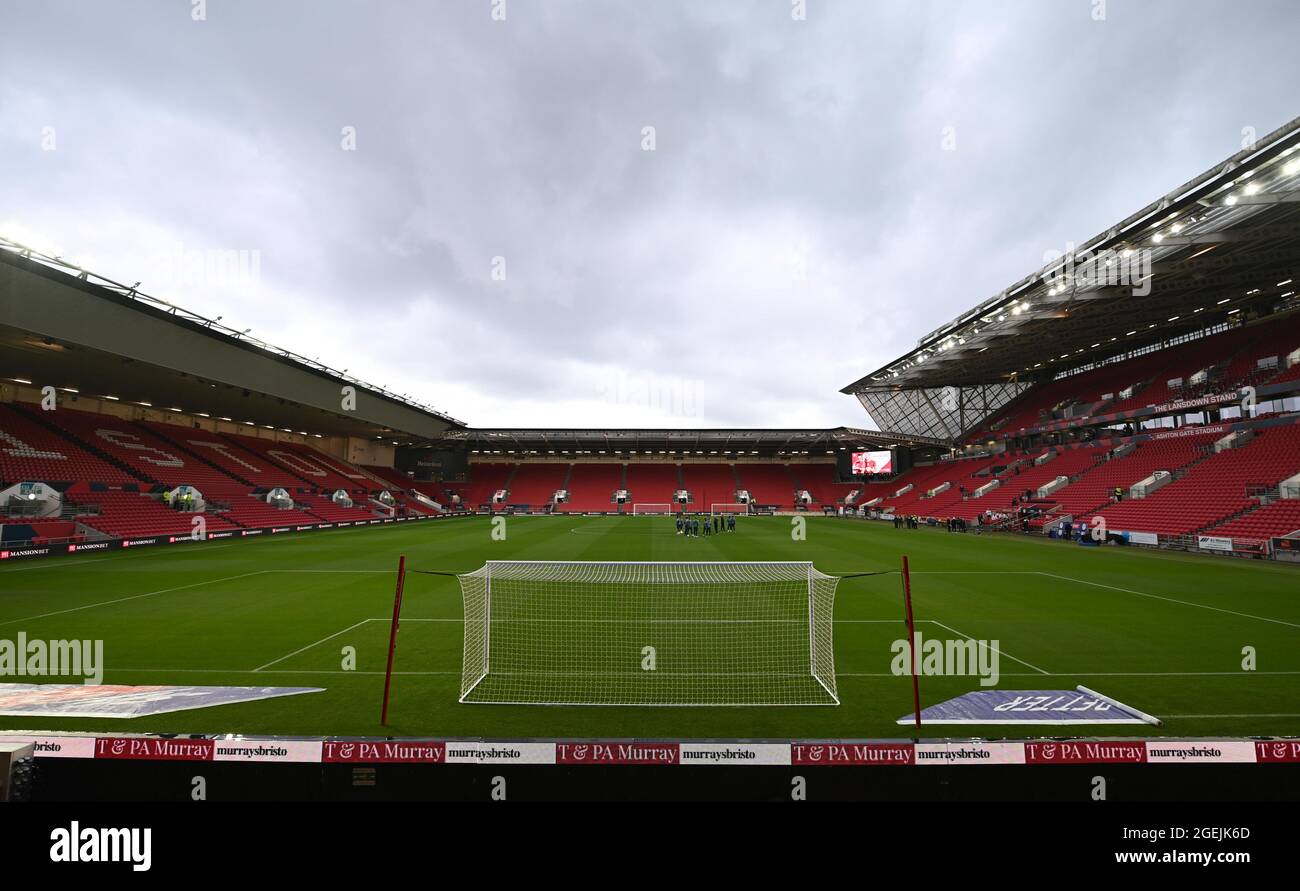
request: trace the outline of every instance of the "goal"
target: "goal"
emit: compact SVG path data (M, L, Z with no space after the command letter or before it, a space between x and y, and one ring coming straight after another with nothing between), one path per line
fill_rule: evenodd
M749 514L750 505L745 503L721 503L710 505L710 515L729 514Z
M635 516L672 514L674 511L674 507L671 503L651 504L638 504L634 503L632 506L632 511Z
M833 606L838 577L819 573L810 562L716 562L708 563L489 561L479 570L458 576L465 605L461 703L656 706L789 706L838 705L833 652Z

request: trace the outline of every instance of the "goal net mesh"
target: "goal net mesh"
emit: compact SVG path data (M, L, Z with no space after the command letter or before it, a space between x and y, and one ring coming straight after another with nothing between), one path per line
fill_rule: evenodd
M473 703L667 706L838 705L833 654L833 604L838 578L820 573L808 562L667 563L490 561L479 570L459 576L464 604L464 647L460 702Z
M632 507L634 515L660 515L669 514L674 512L674 506L669 503L657 503L649 504L635 503Z
M749 514L749 505L744 503L715 503L710 506L710 515L741 514Z

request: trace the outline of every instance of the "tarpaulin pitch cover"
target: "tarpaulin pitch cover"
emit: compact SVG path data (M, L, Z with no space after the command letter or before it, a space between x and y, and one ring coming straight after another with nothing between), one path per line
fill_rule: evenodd
M981 725L1008 724L1044 724L1067 725L1094 724L1160 724L1159 720L1154 717L1080 685L1076 690L1032 690L1028 691L988 690L972 692L922 710L921 724L974 724ZM898 719L897 724L912 724L916 718L910 714Z
M323 688L265 687L148 686L47 684L0 684L0 715L13 716L77 718L129 718L317 692L323 692Z

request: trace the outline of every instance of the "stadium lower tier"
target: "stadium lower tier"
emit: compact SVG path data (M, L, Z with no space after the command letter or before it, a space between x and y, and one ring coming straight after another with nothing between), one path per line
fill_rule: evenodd
M1109 529L1166 536L1221 535L1257 539L1288 535L1300 529L1296 477L1300 472L1300 425L1294 417L1281 417L1242 434L1225 425L1160 431L1100 444L1037 448L916 466L888 482L858 483L839 479L831 462L472 462L467 480L414 483L390 468L359 468L305 445L68 410L44 412L29 404L0 404L0 483L43 481L66 493L65 513L49 520L76 521L86 531L54 527L31 530L32 538L72 538L78 535L126 536L189 533L195 516L163 504L162 491L186 484L201 490L208 503L202 515L210 531L296 523L347 522L387 515L389 508L371 499L388 488L399 515L428 515L447 508L515 507L537 512L632 512L634 505L684 505L695 513L748 498L751 504L782 510L854 509L867 504L881 512L943 519L1017 516L1027 506L1035 513L1034 526L1101 518ZM269 505L265 492L276 486L288 490L292 505ZM332 494L340 489L349 492L353 505L336 503Z

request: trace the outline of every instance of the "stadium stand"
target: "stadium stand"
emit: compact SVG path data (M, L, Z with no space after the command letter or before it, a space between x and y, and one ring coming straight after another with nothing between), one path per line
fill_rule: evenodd
M690 493L690 505L693 510L709 510L711 504L735 503L737 490L736 477L731 465L718 463L682 463L681 468L682 479L685 487Z
M300 495L295 497L295 509L308 513L328 522L352 522L368 520L378 515L363 495L349 507L334 503L328 496L316 495Z
M1097 512L1113 530L1149 532L1166 535L1186 535L1207 529L1255 506L1258 492L1275 486L1280 481L1294 474L1300 465L1300 427L1292 425L1258 432L1250 442L1240 448L1221 451L1189 466L1179 478L1145 498L1126 500Z
M1113 500L1114 489L1120 486L1126 497L1130 487L1160 470L1176 473L1206 455L1214 440L1222 436L1222 432L1200 435L1178 436L1167 439L1151 439L1139 444L1133 451L1121 457L1107 460L1105 453L1093 456L1098 463L1096 467L1050 497L1059 505L1061 513L1081 517L1089 517Z
M505 488L516 465L512 464L486 462L482 463L472 462L469 467L469 481L446 481L435 483L413 483L411 488L442 503L452 505L451 495L459 496L461 508L475 509L490 502L495 492Z
M736 465L741 488L749 490L752 503L777 507L783 509L793 509L795 498L795 482L787 465L782 463L765 464L753 463Z
M681 485L678 465L668 463L646 463L634 462L627 465L626 478L630 503L670 503L674 501L674 495Z
M242 449L259 457L262 461L289 473L298 480L297 485L332 490L341 489L348 492L369 490L371 481L361 472L338 459L323 454L307 446L291 442L268 440L234 434L224 434L224 438Z
M222 511L223 516L241 526L251 528L266 527L290 524L314 524L322 521L321 517L303 510L278 508L269 504L261 497L254 495L246 495L232 500L227 508Z
M1030 388L999 413L997 419L966 440L972 443L983 441L996 433L1011 433L1060 419L1071 406L1088 406L1088 413L1119 412L1159 405L1212 392L1229 392L1241 386L1280 382L1300 377L1300 365L1286 369L1286 357L1300 347L1300 333L1294 325L1240 327L1062 378ZM1205 382L1193 385L1192 377L1206 371ZM1277 362L1260 369L1259 360L1274 358ZM1130 387L1135 388L1131 396L1119 399L1118 394ZM1169 386L1171 379L1184 381L1178 388ZM1101 398L1108 393L1115 397L1108 401Z
M397 469L373 465L364 464L358 466L373 476L378 478L388 484L391 490L407 490L412 487L413 479Z
M71 521L61 520L48 520L26 521L0 520L0 545L11 547L22 544L40 545L44 544L76 542L84 540L85 536L77 532L77 524Z
M556 508L562 512L608 511L613 509L612 499L615 491L620 488L624 472L622 463L578 463L573 465L569 481L569 500Z
M1009 511L1016 500L1028 500L1036 497L1037 490L1062 476L1073 478L1084 474L1095 466L1098 455L1094 449L1032 450L1029 455L1021 457L1005 470L990 477L999 481L1000 485L982 496L973 497L962 503L953 505L948 515L971 521L977 514L987 511ZM1033 461L1046 452L1055 452L1055 456L1039 466Z
M556 491L563 487L570 465L563 463L521 463L511 479L508 503L512 505L527 505L537 511L552 503Z
M1287 499L1275 501L1249 510L1245 513L1212 528L1207 534L1237 538L1262 539L1272 536L1284 536L1300 531L1300 499Z
M227 515L212 510L201 514L177 511L165 505L158 499L140 493L117 490L86 492L77 500L80 505L97 507L100 512L98 516L80 517L78 521L111 537L139 537L155 535L190 535L194 529L193 518L202 515L208 532L224 531L239 528Z
M29 415L29 410L39 414L39 410L13 405L0 405L0 480L6 483L29 481L61 482L92 481L113 485L139 482L138 478L128 473L125 468L111 463L107 457L94 454Z
M215 467L231 478L243 483L246 492L250 487L265 489L280 487L292 490L306 484L303 479L259 457L219 434L176 426L144 422L146 426L177 448Z
M882 503L881 508L893 509L895 513L939 518L953 516L952 509L963 502L962 487L971 492L992 479L991 469L1008 461L1005 457L963 459L918 468L891 483L893 493L909 485L914 487L901 495L892 495ZM947 484L948 488L933 495L927 494Z

